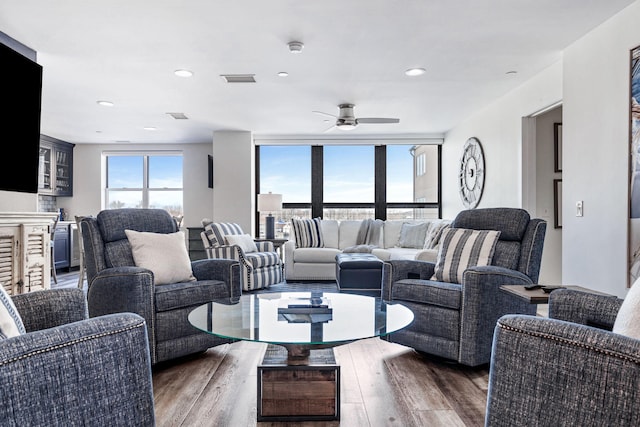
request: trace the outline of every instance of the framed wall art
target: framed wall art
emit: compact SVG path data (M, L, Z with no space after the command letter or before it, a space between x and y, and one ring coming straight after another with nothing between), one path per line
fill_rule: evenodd
M628 234L628 288L640 277L640 45L630 50L629 115L629 209Z
M562 172L562 123L554 123L554 172Z
M562 179L553 179L554 191L554 228L558 229L562 228Z

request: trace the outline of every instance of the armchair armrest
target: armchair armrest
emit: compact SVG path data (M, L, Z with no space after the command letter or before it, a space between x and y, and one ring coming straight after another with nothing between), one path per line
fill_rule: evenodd
M407 279L411 279L430 280L434 273L435 264L427 261L409 260L392 260L383 263L382 272L382 299L387 300L391 300L393 284L398 280Z
M133 314L124 313L86 320L26 334L4 340L0 344L0 387L3 403L0 407L0 417L4 425L38 425L63 423L73 421L79 424L122 425L126 420L135 420L136 424L153 427L155 421L150 358L146 330L143 319Z
M11 298L21 318L27 332L41 330L86 319L89 317L86 299L83 290L76 288L68 289L55 289L16 295Z
M94 317L113 313L130 312L135 313L143 317L147 323L147 327L153 329L155 326L154 322L155 298L153 274L150 270L139 267L118 267L114 268L107 268L97 273L89 285L87 293L89 316Z
M595 326L603 329L612 330L616 317L623 300L611 295L596 294L572 289L559 289L552 292L549 296L549 317L557 319L591 326Z
M459 361L470 366L476 366L490 361L491 343L496 322L502 316L508 314L523 314L534 315L536 311L536 306L500 290L501 285L525 285L531 283L531 279L526 275L520 272L502 267L490 266L478 266L467 269L464 273L462 282L461 321Z
M224 281L227 286L228 294L230 298L241 295L242 291L242 284L240 280L240 266L237 261L229 259L204 259L191 262L192 270L197 280L219 280Z
M495 329L488 390L487 412L485 426L529 426L534 420L536 425L561 426L576 425L583 426L625 426L640 425L640 413L637 409L637 403L640 398L640 341L598 329L563 321L532 316L511 315L500 318Z

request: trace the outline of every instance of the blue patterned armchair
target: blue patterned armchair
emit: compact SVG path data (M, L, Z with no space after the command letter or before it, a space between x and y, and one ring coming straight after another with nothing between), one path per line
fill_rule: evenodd
M274 248L273 243L268 241L254 243L252 238L244 233L240 225L233 223L207 223L201 233L202 241L209 258L218 259L233 259L240 263L242 287L244 291L249 291L267 288L274 284L279 283L283 280L283 266L282 261ZM229 236L237 238L238 243L229 243Z
M177 224L167 211L160 209L115 209L102 211L95 217L86 217L81 222L88 285L87 294L89 315L93 317L111 313L132 312L144 317L147 324L152 364L199 352L230 341L199 331L188 322L188 315L191 310L216 298L232 298L241 296L240 272L238 262L231 260L200 260L191 262L191 269L196 280L157 285L152 270L136 266L125 230L168 234L178 232Z
M549 302L549 318L523 315L506 315L498 320L495 330L488 389L487 410L484 424L488 427L562 426L599 427L604 426L631 427L640 426L640 340L611 332L623 300L619 298L567 289L551 291Z
M490 359L494 325L502 315L510 313L535 314L535 306L499 290L502 285L526 285L538 282L546 224L544 220L531 218L525 210L513 208L486 208L461 211L452 223L451 229L500 231L490 265L469 267L461 273L459 283L439 281L434 276L436 264L423 261L391 261L383 263L382 298L388 301L402 303L414 311L414 321L409 327L386 336L387 340L411 347L419 351L454 361L469 366L476 366L488 363Z
M48 426L90 425L109 426L123 425L154 426L155 422L151 367L144 319L135 314L123 313L89 319L84 292L78 288L39 291L11 297L27 332L11 338L0 340L0 393L2 400L0 407L0 426Z

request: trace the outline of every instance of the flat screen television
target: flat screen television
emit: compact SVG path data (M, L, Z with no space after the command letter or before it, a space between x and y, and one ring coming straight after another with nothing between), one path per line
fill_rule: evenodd
M42 66L0 42L0 157L4 160L0 166L0 190L33 193L38 193L39 151L41 107L42 77Z

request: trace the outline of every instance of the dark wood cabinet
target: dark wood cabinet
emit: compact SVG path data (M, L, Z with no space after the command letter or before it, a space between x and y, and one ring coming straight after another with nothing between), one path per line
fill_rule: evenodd
M56 196L73 196L73 149L75 145L67 142L44 135L40 135L40 142L39 193Z
M70 249L69 228L69 224L59 223L56 227L54 235L54 258L56 270L63 268L68 268L70 265Z
M187 227L188 233L188 246L189 258L193 261L207 258L207 255L200 234L205 229L202 227Z

